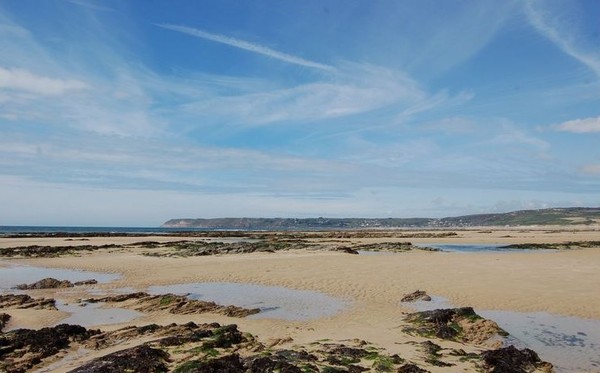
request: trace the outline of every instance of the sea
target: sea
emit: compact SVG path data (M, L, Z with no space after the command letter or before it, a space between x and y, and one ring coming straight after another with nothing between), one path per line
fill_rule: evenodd
M27 233L33 234L52 233L74 233L78 234L83 233L120 233L137 234L157 234L178 232L211 231L215 229L199 228L175 228L153 227L87 227L65 226L0 226L0 235Z

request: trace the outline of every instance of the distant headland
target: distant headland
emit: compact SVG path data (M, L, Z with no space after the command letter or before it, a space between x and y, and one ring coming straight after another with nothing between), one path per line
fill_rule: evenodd
M563 226L600 224L600 207L573 207L569 208L555 208L532 210L523 210L505 213L478 214L443 218L295 218L244 218L170 219L160 227L169 228L240 229L280 230L285 229L357 229L380 228L437 228L460 227L495 226L565 225Z

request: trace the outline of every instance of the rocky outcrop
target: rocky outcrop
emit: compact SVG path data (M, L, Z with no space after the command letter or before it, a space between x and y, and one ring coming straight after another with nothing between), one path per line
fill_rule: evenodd
M91 245L67 246L42 246L36 245L5 248L0 248L0 256L5 257L29 257L33 258L42 257L57 257L63 255L72 255L79 252L92 251L100 249L116 248L123 247L120 245L107 244L109 245L97 245L99 246Z
M505 336L509 334L503 330L493 321L484 319L475 313L472 307L462 307L464 308L442 309L412 313L405 318L412 325L403 329L407 333L428 337L434 336L441 339L453 340L470 343L481 344L486 344L489 340L496 348L500 342L494 338L500 336Z
M399 373L428 373L430 372L417 366L413 364L404 364L396 371Z
M189 314L212 313L222 314L231 317L244 317L261 312L259 308L248 309L231 305L225 306L209 301L194 300L184 296L172 294L158 295L151 295L147 293L140 292L100 298L93 298L85 300L91 303L101 302L114 303L121 303L126 307L142 312L167 311L174 314Z
M69 371L72 373L110 373L133 372L146 373L163 372L167 372L167 361L170 354L160 349L152 348L146 345L141 345L106 355L100 358L95 359L88 363L76 369Z
M157 245L153 243L149 245L142 245L145 247L154 249L159 248L165 248L169 251L153 251L143 254L149 256L181 256L185 257L190 256L201 256L256 253L271 253L283 250L294 250L318 247L316 244L308 243L301 239L296 239L284 240L274 236L269 239L263 239L256 241L226 242L198 241L185 241L166 243Z
M485 351L481 354L484 364L484 368L487 372L494 373L530 373L539 370L543 372L552 372L552 364L542 361L535 352L527 348L520 350L511 345L507 347L489 351Z
M288 361L283 361L264 356L265 357L256 357L249 359L245 362L246 373L258 373L269 372L292 373L302 373L303 371L298 367L287 362Z
M44 328L39 330L19 329L5 333L0 334L0 371L6 372L17 373L28 371L40 363L44 359L68 348L72 342L81 342L88 339L93 335L99 333L99 331L93 330L88 330L82 326L62 324L54 327Z
M0 295L0 309L6 308L25 309L47 309L56 310L55 300L50 298L39 298L35 299L28 295L24 294L8 294L6 295Z
M0 313L0 334L10 319L12 317L8 314L4 313Z
M21 290L51 289L54 288L70 288L76 286L97 284L97 281L93 279L89 280L81 281L73 283L68 280L58 280L54 278L46 278L31 284L21 284L16 286L15 288Z
M412 302L420 300L423 301L431 301L431 298L425 291L417 290L415 292L408 294L404 295L402 299L401 298L401 302Z
M343 247L338 247L331 250L333 251L340 252L350 254L358 255L359 253L358 251L349 247L345 247L345 246Z
M344 343L316 342L305 345L295 345L290 349L277 349L278 344L263 344L250 334L241 332L236 325L198 324L192 322L185 324L132 326L105 332L72 325L64 325L36 330L20 329L0 334L0 372L19 373L42 369L73 352L81 349L98 351L99 358L87 362L70 372L77 373L150 372L178 372L253 373L276 372L284 373L319 372L337 372L360 373L365 371L413 373L428 373L425 369L405 360L397 355L388 355L381 349L361 340L351 340ZM551 365L540 361L532 350L519 350L511 347L469 355L469 361L473 362L473 370L501 373L526 373L551 369ZM442 347L430 341L417 344L426 357L420 366L449 367L449 363L442 361ZM468 356L463 352L454 356ZM128 347L119 349L125 343Z

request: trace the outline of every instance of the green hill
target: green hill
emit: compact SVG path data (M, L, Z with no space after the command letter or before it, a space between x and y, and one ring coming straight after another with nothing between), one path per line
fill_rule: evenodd
M203 219L173 219L164 223L161 227L174 228L238 229L243 230L291 230L314 229L357 229L380 228L424 228L447 227L494 226L568 225L587 225L600 223L600 208L550 208L552 209L526 210L505 213L468 215L455 217L448 217L439 219L433 218L322 218L225 218Z

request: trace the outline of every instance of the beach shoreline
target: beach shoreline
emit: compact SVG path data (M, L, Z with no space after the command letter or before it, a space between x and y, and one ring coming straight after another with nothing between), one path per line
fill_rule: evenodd
M27 265L120 274L120 279L95 286L100 292L113 293L125 288L135 291L147 291L151 286L193 283L233 283L280 287L318 292L347 302L347 307L335 315L311 320L295 321L272 319L234 319L237 326L263 340L288 338L299 344L322 339L345 340L361 337L392 353L415 355L406 348L407 336L399 331L405 315L415 309L400 302L401 296L419 289L444 298L457 307L469 306L481 310L540 312L600 321L600 299L595 296L600 279L600 247L554 251L540 250L509 252L448 253L417 250L383 255L353 255L336 251L296 250L208 256L160 257L144 255L153 250L135 245L46 258L3 258L0 265ZM491 231L457 231L457 237L365 237L344 239L320 238L331 241L331 245L368 244L409 241L415 244L466 244L471 243L494 244L553 243L575 241L600 241L600 232L594 230L536 231L522 229ZM157 311L130 322L99 326L107 331L132 324L203 322L232 323L231 318L214 314L188 315L173 315ZM0 247L28 245L79 245L81 241L67 241L63 238L34 238L14 239L0 238ZM67 292L51 289L28 292L35 297L60 297L70 302L86 297L86 289L71 289ZM127 245L144 240L139 237L89 237L85 245ZM16 316L9 327L41 327L45 322L32 323L40 317L33 311L26 312L11 310ZM152 241L166 242L182 240L177 237L151 236ZM44 310L47 324L56 323L56 315ZM192 238L201 241L207 238Z

